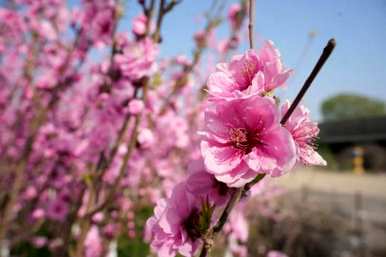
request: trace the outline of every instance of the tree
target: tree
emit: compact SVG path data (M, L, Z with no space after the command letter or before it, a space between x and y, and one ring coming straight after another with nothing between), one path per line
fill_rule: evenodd
M386 113L386 105L384 101L378 99L372 98L365 96L353 94L340 94L329 98L324 101L321 106L322 115L324 120L331 120L348 119L365 117L383 115Z

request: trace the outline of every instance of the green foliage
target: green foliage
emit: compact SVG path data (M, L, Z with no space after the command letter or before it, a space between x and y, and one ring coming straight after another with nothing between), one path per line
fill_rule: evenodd
M136 213L135 219L136 229L136 238L130 238L126 235L121 235L118 239L118 249L117 249L119 257L144 257L149 256L150 249L148 243L144 242L143 237L144 229L147 219L152 215L153 209L148 206L139 209Z
M52 255L50 251L47 247L39 248L37 248L28 242L22 242L13 248L11 252L11 256L19 256L38 257L51 257Z
M319 144L318 150L319 154L326 160L327 164L326 169L329 170L334 170L338 169L338 164L335 156L331 149L328 145L322 145L324 144L320 145Z
M215 206L210 204L208 199L203 202L202 209L199 216L198 229L201 235L205 235L208 230L210 226L212 215L215 208Z
M324 120L333 120L348 119L365 117L383 115L385 114L386 107L385 102L380 100L364 96L352 94L340 94L325 100L322 104L321 109Z
M136 238L129 238L126 236L120 236L118 239L118 249L117 249L119 257L145 257L149 255L149 248L148 244L144 242L142 237L138 236L134 237Z
M25 240L19 242L11 248L11 256L15 256L42 257L49 257L53 256L52 252L50 250L47 246L41 247L37 247L34 245L28 240L23 241ZM44 223L35 234L35 236L42 236L40 237L50 238L49 228L49 224L48 223Z

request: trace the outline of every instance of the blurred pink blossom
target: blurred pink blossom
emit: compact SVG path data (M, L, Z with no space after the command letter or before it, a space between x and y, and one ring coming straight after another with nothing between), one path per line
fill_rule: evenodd
M138 135L138 141L142 148L147 148L153 145L155 140L154 137L153 133L150 129L144 128L143 130L142 128Z
M146 76L150 76L155 72L157 67L155 61L155 59L158 53L158 48L156 44L149 38L144 39L137 42L128 42L124 49L122 53L115 56L115 61L120 67L124 76L130 80L134 82Z
M240 18L241 18L239 14L242 9L240 4L238 3L234 3L229 7L228 14L228 19L231 25L232 29L236 29L237 27L241 25L240 22Z
M141 14L139 15L133 19L132 24L132 32L137 36L142 36L145 34L146 30L147 17L143 14Z
M94 226L92 226L88 232L85 241L85 257L99 257L102 255L103 249L102 245L102 241L98 227Z
M193 256L199 245L200 237L195 227L197 223L199 209L199 203L194 196L187 192L186 185L185 183L181 183L174 187L171 197L167 200L161 199L157 204L154 210L154 216L149 219L146 224L146 229L145 238L149 241L151 241L151 248L161 257L174 256L177 252L184 256L189 257Z
M129 111L130 113L135 115L141 113L144 108L144 104L143 101L136 99L134 99L129 102Z
M285 253L278 251L272 250L268 252L267 257L288 257Z

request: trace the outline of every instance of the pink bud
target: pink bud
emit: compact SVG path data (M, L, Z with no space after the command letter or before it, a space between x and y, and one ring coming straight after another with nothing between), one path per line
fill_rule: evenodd
M132 31L135 35L140 36L144 35L146 31L146 28L147 18L144 14L140 14L140 15L134 18L133 23Z
M100 213L96 213L92 218L93 222L99 223L99 222L103 221L104 217L103 213L99 212Z
M144 108L144 104L143 101L136 99L134 99L130 101L129 106L129 112L134 115L141 113Z
M36 188L32 186L28 186L24 194L25 198L29 200L34 198L35 196L36 198L37 193Z
M36 209L35 209L32 214L32 218L35 219L40 219L44 218L45 214L44 210L40 208Z
M32 243L35 247L40 248L46 245L47 241L47 238L42 236L36 236L38 237L34 237L32 240Z
M138 142L140 143L141 147L146 148L150 147L154 142L154 136L151 130L150 130L146 128L141 130L138 136Z

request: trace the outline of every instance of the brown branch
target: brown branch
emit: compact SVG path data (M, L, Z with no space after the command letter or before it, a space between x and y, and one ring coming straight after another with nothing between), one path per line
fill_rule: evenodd
M167 109L169 106L171 101L176 94L185 86L190 74L192 73L196 65L200 62L202 55L207 47L207 44L201 45L196 43L195 48L193 52L193 59L191 64L184 67L184 75L180 78L176 80L174 84L171 92L169 93L160 109L160 114L162 115L166 113ZM219 17L215 16L214 18L209 18L205 27L204 32L206 35L210 34L212 30L216 28L220 24L219 19L220 21Z
M254 30L255 12L255 0L249 0L249 22L248 26L249 32L249 41L250 49L253 49L254 47Z
M242 196L243 188L238 188L232 195L226 206L223 211L217 223L213 228L213 232L215 233L219 233L222 229L226 222L232 210L236 204L237 204L241 197Z
M108 193L103 202L96 206L92 209L87 212L84 216L85 220L91 217L98 212L101 211L109 206L112 202L117 189L119 183L122 179L128 166L128 162L135 147L139 124L140 122L140 116L136 116L135 118L135 122L133 130L128 144L128 148L126 153L123 158L121 167L120 168L118 176L115 180L112 186L110 191Z
M204 240L204 244L202 248L201 252L199 256L202 257L206 257L212 245L210 242L213 242L214 238L217 234L221 232L228 219L231 212L245 192L247 192L252 186L256 184L264 178L266 174L258 174L252 181L248 183L243 187L236 189L235 190L232 194L220 217L217 222L213 227L208 233L206 237L202 240Z
M333 51L336 45L336 41L332 37L328 42L321 55L318 61L314 67L312 71L306 80L301 89L292 103L288 110L283 117L281 121L281 124L285 124L295 109L302 99L321 69Z
M166 0L160 0L160 4L159 8L158 15L156 23L156 29L152 36L154 41L156 42L160 42L161 40L161 28L164 16L169 12L178 4L183 1L181 0L173 0L167 4L166 5Z

